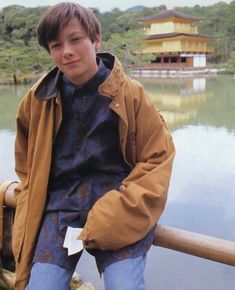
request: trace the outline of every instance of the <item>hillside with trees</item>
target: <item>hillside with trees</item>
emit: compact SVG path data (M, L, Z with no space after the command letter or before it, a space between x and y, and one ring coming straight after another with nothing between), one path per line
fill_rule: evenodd
M40 17L47 7L28 8L17 5L14 5L3 8L0 12L0 79L14 76L23 77L26 82L28 78L32 78L34 74L49 70L53 65L49 55L37 44L36 35L36 26ZM144 35L144 27L138 21L138 19L161 12L167 9L165 5L152 8L146 8L142 6L134 7L125 11L122 11L116 8L108 12L101 13L97 8L91 8L101 22L103 37L103 50L110 51L118 56L125 66L129 64L137 64L150 60L152 56L141 57L131 54L137 47L136 41ZM204 18L198 25L199 32L217 37L210 44L215 48L215 52L209 56L209 61L215 65L226 65L235 68L235 24L234 20L235 10L235 0L229 4L222 2L209 6L177 7L174 9L192 15Z

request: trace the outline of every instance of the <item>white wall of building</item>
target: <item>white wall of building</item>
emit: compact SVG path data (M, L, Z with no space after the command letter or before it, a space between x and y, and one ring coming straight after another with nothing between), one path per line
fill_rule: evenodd
M204 54L195 54L193 57L193 67L205 67L206 65L206 55Z
M186 54L181 54L181 57L193 57L193 67L206 67L206 54L196 54L188 53L190 54L184 53Z

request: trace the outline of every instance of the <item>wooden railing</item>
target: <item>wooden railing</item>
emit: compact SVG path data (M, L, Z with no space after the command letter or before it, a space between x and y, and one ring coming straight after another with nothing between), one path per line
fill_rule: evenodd
M235 242L225 240L192 232L161 225L158 225L156 229L155 234L154 245L185 253L214 261L228 265L235 266ZM13 191L14 191L15 184L11 184L7 189L5 195L5 204L11 207L15 207L15 199Z
M192 232L161 225L158 225L155 232L155 236L154 245L166 248L185 253L214 261L228 265L235 266L235 242L230 241L217 238Z

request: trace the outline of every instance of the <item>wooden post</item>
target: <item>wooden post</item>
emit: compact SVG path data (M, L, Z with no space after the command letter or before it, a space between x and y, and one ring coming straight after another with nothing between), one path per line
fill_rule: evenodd
M6 181L1 183L0 184L0 194L3 195L3 205L5 205L9 207L14 208L16 207L16 199L14 194L14 190L16 186L19 183L16 181Z

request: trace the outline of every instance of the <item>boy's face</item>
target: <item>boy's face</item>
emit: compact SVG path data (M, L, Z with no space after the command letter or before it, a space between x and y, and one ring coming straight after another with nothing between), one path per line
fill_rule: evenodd
M48 43L50 53L53 59L58 67L66 76L71 82L77 85L81 85L90 79L96 73L98 69L96 61L96 49L98 49L100 45L100 40L97 36L96 42L92 43L77 18L71 18L67 25L62 29L56 39Z

